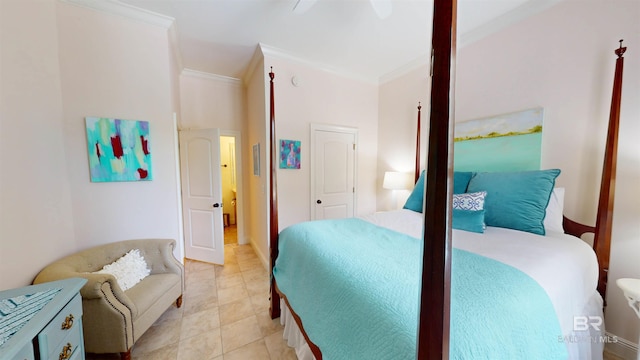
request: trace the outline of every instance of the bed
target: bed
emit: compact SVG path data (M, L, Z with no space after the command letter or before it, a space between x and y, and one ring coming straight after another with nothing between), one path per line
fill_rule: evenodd
M351 359L520 358L570 359L602 358L603 305L609 256L617 132L624 47L617 48L616 72L596 227L574 223L555 209L555 230L542 223L543 233L483 224L481 232L475 219L455 223L455 181L449 152L451 139L450 106L451 60L454 53L455 16L448 1L439 0L434 3L434 53L428 161L424 191L424 213L411 210L381 213L353 219L300 223L278 232L275 127L273 84L274 74L271 70L271 123L270 242L273 273L271 285L271 317L280 317L285 326L285 334L300 359ZM585 232L596 233L593 248L578 238ZM554 180L546 184L547 200L555 195ZM550 201L541 208L545 219ZM473 175L465 190L473 190Z
M589 341L603 337L602 327L574 328L574 319L602 319L602 299L596 290L598 275L598 263L593 249L584 241L562 232L562 187L552 192L549 204L545 209L544 236L530 232L499 227L461 223L454 212L451 291L451 328L450 359L482 358L493 359L597 359L602 357L603 343ZM274 278L284 302L282 319L290 345L300 349L300 358L353 359L409 359L414 356L416 345L415 331L418 319L419 282L423 217L421 212L407 209L381 212L353 219L314 221L294 225L283 230L279 237L280 254L273 270ZM297 335L300 324L311 341L310 349L304 335ZM454 194L453 203L459 202L466 194ZM296 309L296 322L289 309Z

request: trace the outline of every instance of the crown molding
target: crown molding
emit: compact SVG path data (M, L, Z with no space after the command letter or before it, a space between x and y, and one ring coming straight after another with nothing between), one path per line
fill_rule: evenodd
M118 15L144 23L169 29L175 21L175 19L171 17L140 8L114 0L102 0L98 1L94 0L58 0L65 3L66 3L91 9L96 11L113 15Z
M238 86L242 85L242 80L236 78L219 75L186 68L184 68L181 73L181 76L186 76L193 77L220 82L222 82L234 85L238 85Z
M504 29L509 26L541 12L563 1L564 0L537 0L535 1L528 1L521 5L501 15L496 18L465 33L459 35L458 40L459 48L463 47Z
M372 78L361 75L355 74L338 69L322 63L305 59L286 51L260 42L258 45L264 58L268 56L275 58L294 62L320 70L328 73L370 84L378 84L378 78Z
M379 80L379 85L389 82L409 73L422 67L428 67L429 61L429 57L427 53L422 55L396 69L381 76ZM424 77L428 77L429 75L427 72Z

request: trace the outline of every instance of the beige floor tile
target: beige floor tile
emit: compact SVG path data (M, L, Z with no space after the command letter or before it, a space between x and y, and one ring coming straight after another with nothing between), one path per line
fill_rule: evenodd
M238 261L244 261L257 260L259 259L257 255L252 251L250 252L240 252L236 254L235 255Z
M264 338L265 344L269 352L271 359L286 360L298 360L294 349L288 346L283 338L283 331L282 326L279 331L272 334Z
M176 344L172 344L160 348L156 350L149 352L136 355L132 354L132 360L178 360L178 347Z
M258 269L263 269L264 267L262 263L259 259L256 258L256 259L244 261L238 261L239 266L241 271L248 271Z
M201 311L207 310L218 306L218 297L208 293L194 296L185 296L184 301L183 307L185 308L183 312L184 316L185 316L197 313Z
M270 278L269 274L265 269L261 267L260 269L254 269L249 271L245 271L241 273L241 274L243 278L246 282L255 281L263 281L267 283L268 284L270 280Z
M211 270L214 266L214 264L199 261L193 260L189 260L185 263L188 264L189 269L188 270L190 275L192 275L198 272L203 271L207 271Z
M174 302L174 304L164 313L159 317L153 325L154 326L160 325L173 320L178 320L182 318L183 316L184 308L186 307L182 306L178 309Z
M156 326L151 326L134 345L132 351L132 355L137 355L151 352L168 345L177 344L180 339L180 331L182 319L168 321Z
M216 329L188 338L181 340L179 344L178 359L183 360L208 360L213 359L222 354L222 348L221 333L220 329Z
M255 256L255 252L250 244L246 244L244 245L238 245L235 249L236 254L242 254L240 253L249 254L254 254Z
M224 353L224 360L265 360L276 359L270 357L269 352L265 344L264 340L261 340L253 342L228 353Z
M185 316L182 321L181 328L181 339L189 338L215 329L220 328L221 324L219 314L219 308L217 307L206 310Z
M283 327L280 323L280 318L272 319L268 311L262 313L256 314L256 318L262 334L264 338L265 337L277 332L282 332Z
M226 304L220 306L220 325L227 325L254 315L254 311L253 306L249 298L243 298L243 299Z
M218 301L220 305L228 304L229 303L243 299L248 297L248 293L243 283L242 285L238 285L223 289L219 289L218 294Z
M269 294L258 294L260 295L255 295L250 297L253 306L256 313L268 312L270 307L270 299Z
M244 283L244 279L242 274L238 272L238 273L222 276L218 277L216 281L217 281L217 288L220 289L224 289L229 288L235 286L241 285Z
M216 276L218 277L226 275L238 273L241 271L239 265L237 264L231 263L227 263L229 264L225 264L225 266L219 266L215 268Z
M223 349L225 354L231 351L239 348L245 345L260 339L263 337L262 335L255 316L251 316L231 324L221 326L221 328Z
M248 295L250 296L264 294L268 294L269 292L270 287L268 281L260 280L256 280L252 281L245 281L245 286L247 290Z

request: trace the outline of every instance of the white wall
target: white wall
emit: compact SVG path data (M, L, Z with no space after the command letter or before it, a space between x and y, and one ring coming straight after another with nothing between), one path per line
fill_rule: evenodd
M59 70L56 7L55 0L37 2L29 1L0 1L0 42L2 47L0 65L1 102L0 117L0 290L29 284L43 265L75 250L77 246L74 231L74 218L72 213L71 188L67 173L68 166L65 151L66 138L63 125L63 109Z
M385 211L394 209L408 197L410 191L382 189L382 183L385 171L415 172L415 157L418 105L421 104L421 153L420 157L421 169L425 169L426 159L426 148L429 123L430 79L428 67L426 64L416 68L401 76L380 85L379 90L379 120L378 143L377 176L377 211Z
M640 2L618 0L605 2L597 1L567 1L462 49L458 53L456 100L456 118L460 120L542 106L545 110L543 141L542 167L563 169L557 183L566 188L565 214L574 219L589 224L595 224L595 219L612 88L615 58L614 51L622 37L629 49L626 53L620 126L617 178L606 316L606 330L635 344L640 330L640 325L615 284L616 279L622 277L640 278L640 228L637 223L640 218L640 186L640 146L637 138L640 133L640 58L640 33L639 29Z
M269 232L268 221L268 165L266 161L269 147L267 140L268 133L266 120L269 113L268 90L268 78L265 71L261 54L252 71L246 82L247 116L245 131L247 141L243 143L243 151L244 155L243 168L245 191L246 195L245 200L245 220L248 239L265 266L269 268L270 258L268 239ZM260 172L259 176L254 175L253 146L258 144L260 148Z
M56 259L91 246L130 238L179 238L178 191L173 113L180 111L177 99L176 60L172 58L167 28L148 24L55 1L2 1L2 167L2 205L0 289L28 285L40 269ZM153 178L150 182L90 183L84 116L101 116L150 121ZM181 258L181 248L175 254Z
M216 128L241 131L245 112L245 103L243 85L239 79L225 77L184 69L180 77L180 93L182 116L180 129L193 129Z
M59 2L57 6L61 84L62 88L65 149L75 225L74 229L78 249L119 240L141 238L178 238L177 185L173 123L174 101L172 96L168 33L166 28L144 24L119 16L106 14L80 7ZM153 176L153 181L96 183L90 183L84 120L85 116L94 116L149 121Z
M378 85L365 83L338 75L289 59L277 55L265 54L265 66L273 67L275 75L276 129L276 139L301 140L301 166L300 170L278 169L279 224L281 229L295 223L310 220L310 128L311 124L336 125L358 129L356 204L356 214L366 214L376 211L376 173L378 150ZM290 80L295 75L300 85L294 86Z

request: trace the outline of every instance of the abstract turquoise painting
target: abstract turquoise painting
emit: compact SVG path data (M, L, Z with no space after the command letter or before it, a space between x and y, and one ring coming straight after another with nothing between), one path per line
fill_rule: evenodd
M516 171L539 170L541 162L543 108L534 108L527 110L456 123L454 133L454 171Z
M149 141L149 121L126 120L109 118L85 117L91 182L140 181L152 180L151 155Z
M280 140L280 169L300 169L300 150L301 142L296 140Z

